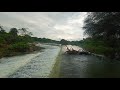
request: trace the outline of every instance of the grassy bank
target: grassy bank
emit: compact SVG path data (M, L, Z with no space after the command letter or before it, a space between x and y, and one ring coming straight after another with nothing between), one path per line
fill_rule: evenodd
M21 42L12 44L8 45L5 45L5 44L0 47L0 58L5 57L9 57L13 56L26 54L31 53L35 51L40 51L41 49L45 49L44 48L37 46L35 45L37 44L30 43L26 43Z
M112 51L112 48L110 48L102 46L95 46L83 45L82 46L80 45L82 48L90 52L98 54L107 55L107 53Z
M88 51L92 53L103 55L110 58L114 58L115 50L115 49L106 45L105 45L103 41L99 41L89 40L88 41L86 40L87 41L83 40L85 41L80 44L79 45L79 46ZM119 51L120 51L120 49L116 49Z
M56 59L56 63L55 63L53 68L49 76L51 78L59 78L60 72L60 68L61 58L61 54L62 46L61 49Z
M44 48L37 46L35 42L39 42L39 38L35 37L32 37L33 33L32 35L32 32L30 32L25 28L16 28L14 27L9 29L9 32L6 31L8 30L5 30L3 26L0 25L0 58L4 57L8 57L12 56L21 55L29 53L36 51L38 51ZM44 39L41 40L46 41L45 37ZM52 41L48 39L47 39L47 41Z

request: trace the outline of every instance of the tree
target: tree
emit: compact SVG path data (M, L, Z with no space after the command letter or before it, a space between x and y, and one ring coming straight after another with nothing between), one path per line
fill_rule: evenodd
M104 41L105 44L109 47L113 48L114 54L118 53L119 51L116 49L120 48L120 42L119 44L120 40L120 12L92 12L88 13L88 15L84 22L84 26L83 29L85 30L85 34L86 34L91 37L93 38L97 38L99 41L100 39Z
M29 36L33 35L31 31L30 33L27 29L29 28L20 28L22 29L18 29L21 33L22 36L29 35Z
M68 43L68 41L64 39L63 38L60 42L60 44L65 45L69 44Z
M17 28L11 28L9 32L11 34L15 37L17 36L18 32Z
M88 13L88 16L85 21L85 25L84 25L83 29L85 29L85 34L88 34L89 36L96 37L103 37L103 38L108 40L112 38L118 39L119 37L120 39L120 13L118 12L91 12L93 13Z
M0 25L0 34L2 34L6 33L4 29L3 30L3 26Z

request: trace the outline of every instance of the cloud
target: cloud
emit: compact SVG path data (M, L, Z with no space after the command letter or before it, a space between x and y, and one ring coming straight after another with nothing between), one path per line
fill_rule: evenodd
M2 26L12 27L23 28L21 27L29 28L29 32L30 31L35 35L33 36L40 37L44 37L56 40L64 39L71 40L79 40L83 38L83 32L82 28L83 24L83 21L86 16L86 12L0 12L0 24L4 25Z

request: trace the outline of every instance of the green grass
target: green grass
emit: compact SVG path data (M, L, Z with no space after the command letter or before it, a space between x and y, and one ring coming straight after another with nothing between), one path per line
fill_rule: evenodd
M114 48L109 47L102 45L104 44L95 45L95 43L88 43L87 41L87 43L80 45L79 46L88 51L92 53L94 53L102 55L109 57L114 54Z

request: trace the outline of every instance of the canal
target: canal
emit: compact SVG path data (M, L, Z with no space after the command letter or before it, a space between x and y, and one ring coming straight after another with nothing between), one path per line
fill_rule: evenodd
M89 55L71 55L63 54L66 50L66 47L63 47L62 54L61 65L60 70L60 78L120 78L120 61L115 60L103 59L99 58L95 56ZM78 49L76 50L81 49L80 47L76 46L72 46L72 47ZM68 46L71 47L70 45Z

